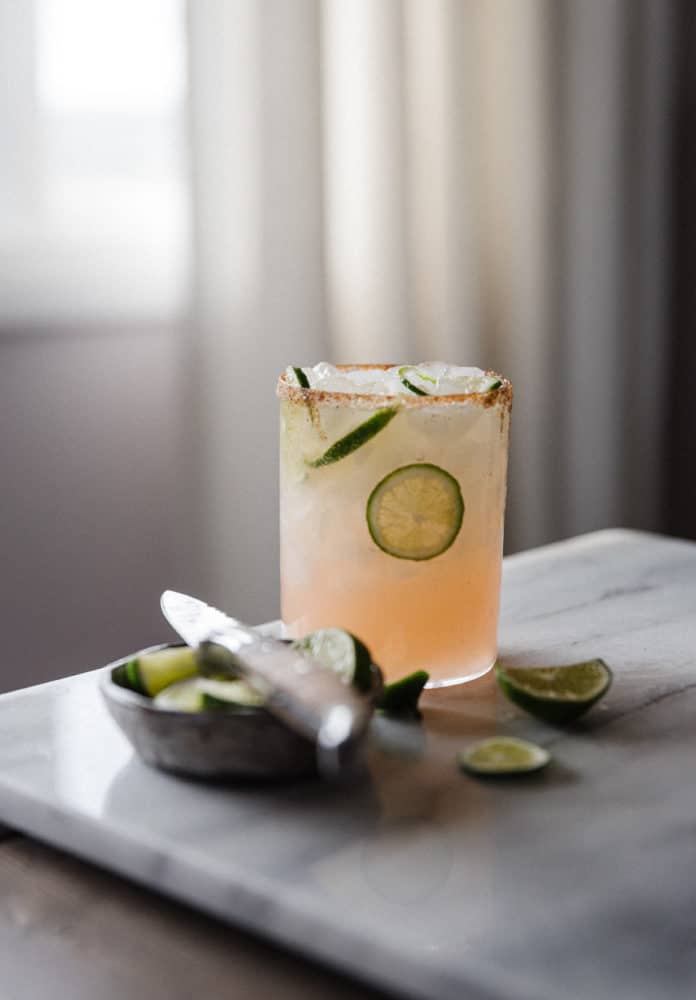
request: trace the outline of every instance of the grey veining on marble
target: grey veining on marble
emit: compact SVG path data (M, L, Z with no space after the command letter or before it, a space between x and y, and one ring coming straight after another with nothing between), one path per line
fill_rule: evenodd
M519 664L557 663L601 655L615 671L614 687L586 719L563 732L524 716L500 697L490 676L467 686L427 693L423 726L380 720L374 731L366 780L336 789L311 782L273 787L201 785L156 772L138 761L102 706L93 673L0 697L0 819L14 827L406 996L444 998L674 1000L696 994L696 787L692 777L696 735L696 544L618 530L591 535L505 560L500 657ZM496 732L524 735L551 747L556 760L546 773L531 780L481 783L457 773L453 754L469 741Z

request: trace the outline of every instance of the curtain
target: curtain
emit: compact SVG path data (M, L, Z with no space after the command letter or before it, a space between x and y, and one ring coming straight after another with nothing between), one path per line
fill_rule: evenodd
M673 3L660 0L228 0L197 0L189 5L190 74L195 283L190 360L191 511L198 527L189 554L204 593L252 619L277 612L276 375L290 362L443 359L495 368L510 376L515 386L506 543L508 552L609 525L659 528L666 370L666 289L669 270L669 163Z

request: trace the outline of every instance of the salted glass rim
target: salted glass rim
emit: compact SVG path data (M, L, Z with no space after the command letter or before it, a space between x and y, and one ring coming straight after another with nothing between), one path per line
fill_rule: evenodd
M279 398L299 402L329 403L369 408L400 404L408 407L425 408L446 404L471 403L488 408L500 403L511 405L513 390L511 381L501 374L492 370L486 370L485 374L500 380L501 385L494 389L483 392L474 392L424 396L400 394L369 394L354 392L343 392L318 388L304 388L289 381L287 372L283 372L279 377L276 388L276 393ZM355 364L335 365L338 371L366 370L385 371L398 366L394 364Z

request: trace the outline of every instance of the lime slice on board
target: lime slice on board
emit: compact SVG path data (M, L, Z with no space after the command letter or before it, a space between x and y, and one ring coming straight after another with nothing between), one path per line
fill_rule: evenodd
M197 664L193 649L183 646L163 649L141 654L114 670L112 677L118 685L152 697L167 686L197 673Z
M500 661L496 665L496 675L500 688L509 699L529 713L547 722L556 723L570 722L583 714L606 693L612 683L612 674L606 663L601 658L569 665L534 668L506 668Z
M398 558L420 561L430 559L443 553L452 545L460 529L464 512L464 504L457 479L441 468L428 463L417 463L396 469L379 482L368 498L366 514L369 531L375 543L385 552Z
M371 656L366 646L358 639L347 631L337 628L323 628L292 642L294 648L307 651L322 665L338 674L346 684L353 684L359 691L367 691L372 687L373 679Z
M311 467L316 468L332 464L346 457L369 441L391 421L398 411L398 407L389 407L378 410L371 416L333 444L318 458L313 460L308 463Z
M492 737L473 744L459 753L457 758L460 767L469 773L481 776L508 776L518 774L526 774L541 770L549 763L551 756L547 750L531 742L513 737Z

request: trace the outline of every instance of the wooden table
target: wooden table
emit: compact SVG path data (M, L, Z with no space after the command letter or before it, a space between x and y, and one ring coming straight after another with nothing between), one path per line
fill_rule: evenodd
M384 995L183 906L178 905L33 840L0 828L0 995L3 1000L54 1000L58 996L71 1000L216 1000L262 1000L328 1000L377 1000Z

